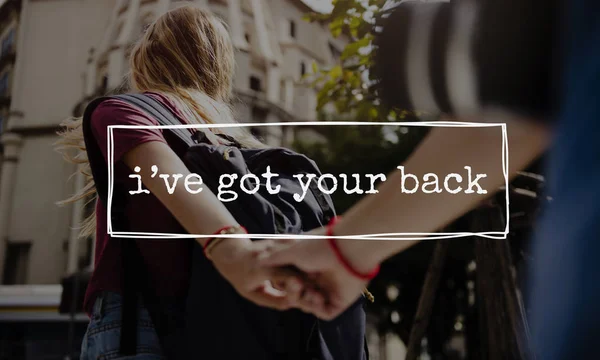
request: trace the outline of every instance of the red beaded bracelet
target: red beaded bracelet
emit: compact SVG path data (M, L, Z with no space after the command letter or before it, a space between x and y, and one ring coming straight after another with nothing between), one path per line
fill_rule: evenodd
M334 238L330 238L333 236L333 227L339 219L339 217L334 217L329 223L326 228L326 236L328 236L328 242L337 259L348 272L355 277L367 281L371 280L377 276L380 270L380 265L377 265L374 269L367 273L362 273L356 270L343 255L337 243Z

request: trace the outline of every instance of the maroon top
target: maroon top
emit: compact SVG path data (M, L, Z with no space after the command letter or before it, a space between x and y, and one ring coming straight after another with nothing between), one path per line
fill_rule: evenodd
M149 278L159 296L184 296L188 288L190 268L192 240L181 239L169 240L159 240L141 239L136 241L146 265ZM99 292L106 291L121 293L121 248L119 240L110 238L107 234L106 207L99 200L96 205L96 223L95 268L86 292L84 308L89 314ZM122 161L123 155L140 144L151 141L160 141L169 145L180 157L186 149L174 135L161 129L114 129L114 181L122 184L127 191L137 189L137 180L128 178L133 172ZM139 194L127 198L126 214L129 228L138 232L167 233L182 233L186 232L178 222L154 195ZM91 119L92 130L106 161L107 158L107 125L160 125L157 121L135 106L119 100L111 99L101 103L93 113ZM156 93L147 93L172 110L182 123L187 123L182 114L170 100L164 96Z

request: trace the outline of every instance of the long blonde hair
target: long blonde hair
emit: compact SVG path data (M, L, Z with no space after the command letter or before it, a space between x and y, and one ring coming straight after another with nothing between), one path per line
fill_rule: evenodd
M235 123L230 105L235 62L233 45L225 24L210 12L191 5L185 5L167 12L150 24L141 38L134 46L129 59L130 71L128 77L129 86L140 92L150 91L161 93L174 102L190 123ZM86 177L86 184L81 190L60 204L68 204L84 199L95 202L97 196L83 140L82 118L74 118L63 123L64 130L59 133L61 137L57 144L66 160L79 166L79 171ZM235 138L238 142L247 147L266 147L252 135L244 127L214 128L214 132L224 133ZM91 236L95 230L95 212L82 222L80 236Z

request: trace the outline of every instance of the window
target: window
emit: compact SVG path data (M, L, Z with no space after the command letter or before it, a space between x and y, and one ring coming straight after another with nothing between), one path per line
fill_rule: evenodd
M14 29L11 29L3 39L2 41L1 50L1 54L3 55L9 52L12 48L14 43L15 31Z
M7 96L8 90L8 80L9 76L8 72L5 72L0 78L0 96Z
M251 116L252 116L251 122L256 123L265 123L267 119L268 111L265 109L256 106L252 108L252 112ZM259 130L259 135L261 133Z
M0 115L0 135L2 134L3 130L4 116L2 115Z
M286 101L287 93L286 88L286 84L285 80L281 80L279 90L280 90L279 99L285 103Z
M108 89L108 76L106 75L105 74L102 78L101 87L100 85L100 90L102 94L106 93Z
M290 29L289 27L290 33L290 37L295 39L296 37L296 23L292 20L290 20Z
M246 32L245 34L245 38L248 43L250 43L250 37L249 33Z
M301 76L304 76L306 73L306 65L304 61L301 61L300 66L300 72Z
M251 76L250 79L250 89L251 89L255 91L261 92L262 90L261 80L257 77L255 76Z
M31 245L30 243L14 243L8 242L6 250L6 255L4 269L3 284L8 285L25 284L27 280L27 273L29 262L29 257Z

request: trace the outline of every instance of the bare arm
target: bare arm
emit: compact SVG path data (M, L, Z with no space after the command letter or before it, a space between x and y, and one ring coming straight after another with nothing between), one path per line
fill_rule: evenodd
M169 174L182 174L184 179L190 172L178 156L164 142L148 142L140 145L125 154L124 161L127 166L132 169L138 165L141 169L140 174L145 185L173 215L190 234L211 234L223 227L239 224L213 193L206 186L199 194L193 195L186 191L182 184L177 185L173 194L168 193L163 179L158 177L152 178L150 169L154 165L158 166L162 173ZM202 244L209 239L203 238L197 240ZM250 240L238 239L238 242L245 242Z
M395 171L379 189L379 193L365 198L350 210L335 228L336 235L347 235L385 233L434 232L467 212L483 200L483 196L468 195L461 193L453 195L446 192L439 194L429 195L419 191L413 194L405 194L400 191L401 177L399 171ZM458 171L467 165L488 176L479 183L488 191L488 196L492 195L505 181L501 166L502 138L499 131L482 131L478 128L462 128L458 131L446 128L434 128L409 159L403 164L407 170L421 178L425 173L447 174ZM522 170L543 152L549 141L549 130L531 122L515 120L507 125L509 152L509 176L513 177L518 170ZM403 251L418 241L373 241L342 241L341 247L354 264L365 269L371 268L395 253Z
M190 234L212 234L221 228L239 224L211 190L206 187L197 195L189 194L181 184L175 187L173 194L169 194L163 181L160 177L151 178L149 171L154 164L165 174L182 174L184 179L190 173L186 166L174 152L164 143L156 141L144 143L127 152L124 157L125 164L132 169L137 166L146 171L140 173L144 184L163 204ZM265 242L254 243L248 238L230 238L220 243L211 253L213 263L225 279L243 296L262 306L267 306L283 310L288 308L296 299L302 289L300 282L288 271L282 269L258 268L256 264L258 254L269 243ZM286 278L286 293L277 292L267 281L279 282ZM204 244L208 238L196 239L200 244Z
M480 181L480 185L489 192L485 195L440 193L432 195L418 191L412 194L406 194L401 192L401 177L398 170L379 188L379 193L365 198L352 208L334 228L334 236L346 236L385 233L422 233L433 232L467 212L493 193L505 180L501 164L502 138L499 131L482 131L467 127L456 131L445 128L434 128L404 165L407 171L419 177L426 173L447 174L453 173L468 165L479 172L488 174L485 181ZM281 243L280 247L263 254L262 264L269 266L281 266L292 265L309 274L320 274L315 289L309 289L295 306L324 319L332 319L355 301L368 281L351 276L335 257L327 242L323 239L314 241L298 241L291 245ZM524 168L542 153L548 141L548 132L543 128L524 121L508 125L509 159L509 176L514 176L516 171ZM356 270L366 273L389 257L413 245L418 241L340 240L337 244L344 256ZM308 233L315 236L325 236L324 228L320 228Z

